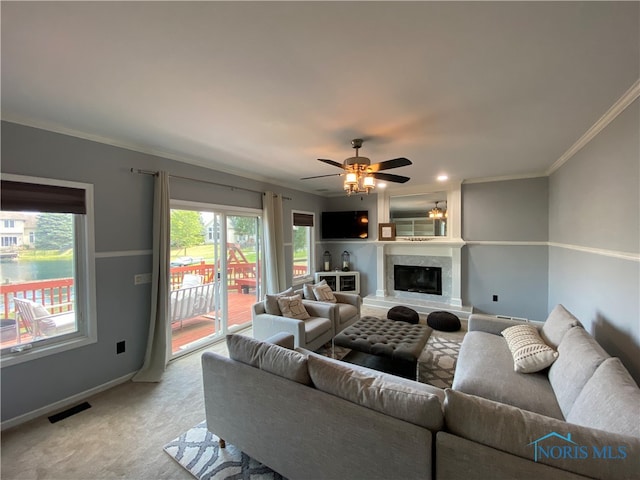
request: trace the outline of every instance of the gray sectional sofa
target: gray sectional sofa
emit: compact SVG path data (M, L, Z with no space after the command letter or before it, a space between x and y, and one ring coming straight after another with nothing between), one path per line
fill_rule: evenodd
M559 305L540 328L541 336L560 353L552 367L532 374L515 373L511 353L500 332L517 322L472 314L459 356L453 387L445 390L327 358L302 349L293 350L293 337L284 334L264 342L236 335L228 336L230 358L207 352L202 356L206 415L209 430L290 479L387 479L391 478L484 479L516 478L521 479L640 478L640 390L618 359L609 357L573 316Z
M434 433L443 427L442 403L445 394L438 388L337 361L305 351L294 351L293 335L272 336L267 343L238 335L230 335L227 340L230 358L208 352L202 355L205 407L208 430L289 479L432 479Z
M570 312L559 304L539 328L544 342L558 350L557 360L548 368L536 373L521 374L514 371L512 354L500 333L505 329L520 322L480 315L471 315L458 358L452 389L446 391L445 412L445 428L436 435L437 478L458 479L514 478L525 479L551 478L556 479L594 478L603 479L640 479L640 390L619 360L608 355Z

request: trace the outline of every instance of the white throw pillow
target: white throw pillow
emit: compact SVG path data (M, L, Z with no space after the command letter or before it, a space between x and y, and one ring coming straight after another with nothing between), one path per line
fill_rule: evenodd
M326 285L321 285L313 288L314 295L318 301L332 303L337 303L337 300L334 294L329 285L325 284Z
M508 328L502 331L502 335L506 340L513 357L514 363L514 371L521 373L530 373L537 372L551 365L558 358L558 353L545 343L540 336L536 327L529 325L517 325Z
M304 320L310 318L310 316L305 308L300 295L295 295L291 296L287 296L279 297L277 299L278 304L283 316L300 320Z

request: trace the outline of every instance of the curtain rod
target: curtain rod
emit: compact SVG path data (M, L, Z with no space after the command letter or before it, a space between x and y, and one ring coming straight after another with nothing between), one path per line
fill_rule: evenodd
M169 177L174 178L192 181L214 185L229 188L232 190L241 190L264 195L266 192L251 189L224 184L196 178L175 175L169 174ZM155 176L159 175L157 171L138 169L131 168L131 173L135 173ZM283 196L282 198L285 200L292 200L292 198Z

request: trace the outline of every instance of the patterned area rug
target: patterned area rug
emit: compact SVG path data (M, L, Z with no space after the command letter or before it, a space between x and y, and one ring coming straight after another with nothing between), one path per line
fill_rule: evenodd
M460 347L460 343L457 339L446 338L438 335L434 332L430 337L424 350L418 361L418 381L436 386L443 389L451 387L453 381L456 363Z
M220 449L217 437L206 429L206 421L197 425L164 446L164 450L168 454L195 477L200 480L220 480L224 479L259 480L287 480L279 474L245 454L227 442L226 448Z

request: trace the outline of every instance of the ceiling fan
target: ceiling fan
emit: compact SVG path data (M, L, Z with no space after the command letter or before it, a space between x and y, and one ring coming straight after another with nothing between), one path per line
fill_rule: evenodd
M345 159L342 164L333 160L325 159L317 159L320 161L335 166L344 170L344 172L340 173L307 177L301 178L301 180L333 176L345 176L344 184L344 188L348 195L355 193L369 193L375 186L375 179L391 182L400 183L405 183L411 179L408 177L384 173L380 171L411 165L411 161L403 157L388 160L374 164L371 164L370 158L358 156L358 151L362 147L363 139L353 139L351 143L356 152L355 156Z

